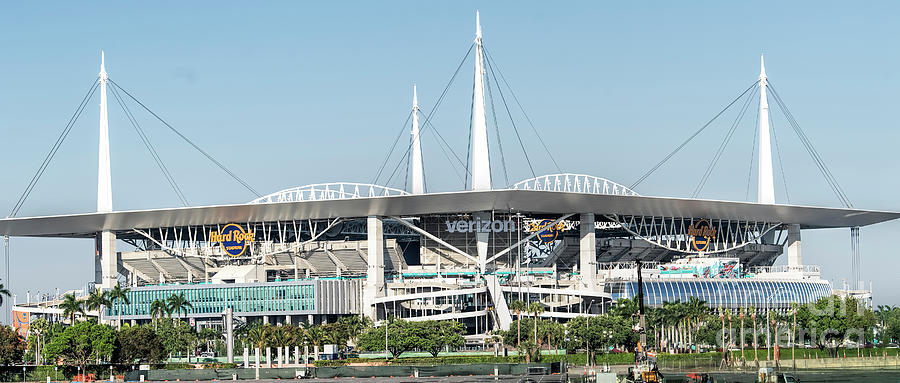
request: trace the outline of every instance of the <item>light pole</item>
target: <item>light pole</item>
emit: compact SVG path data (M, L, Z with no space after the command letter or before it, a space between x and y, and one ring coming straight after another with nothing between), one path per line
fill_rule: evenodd
M722 323L722 353L723 357L727 359L727 351L728 353L726 341L725 322L725 317L724 312L720 306L719 312L719 316Z
M766 313L767 319L766 323L767 327L766 331L767 343L767 360L770 361L771 359L771 347L770 326L769 328L770 322L775 322L771 318L770 302L779 293L784 290L784 287L780 287L773 292L766 300Z
M745 316L745 309L741 307L740 316L740 324L741 328L740 333L740 341L739 339L742 366L745 365L745 356L744 352L745 334L744 336L745 330L744 322Z
M385 320L384 318L385 326L385 343L386 361L389 361L390 354L389 350L388 339L388 330L389 322L387 314L387 304L385 301L384 306L384 310Z
M796 331L796 317L797 311L795 306L792 311L793 317L793 327L791 335L791 344L792 364L794 369L796 369L795 349Z
M753 322L753 339L754 359L756 367L760 366L759 365L758 356L758 336L757 331L758 331L756 319L757 319L757 314L755 308L751 313L751 318Z

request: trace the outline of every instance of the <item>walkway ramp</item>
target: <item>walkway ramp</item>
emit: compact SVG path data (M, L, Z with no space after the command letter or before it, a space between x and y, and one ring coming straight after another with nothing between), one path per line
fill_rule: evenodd
M507 302L500 285L495 275L486 275L484 276L488 291L494 304L495 313L502 330L507 331L509 330L512 322L511 314L507 304Z

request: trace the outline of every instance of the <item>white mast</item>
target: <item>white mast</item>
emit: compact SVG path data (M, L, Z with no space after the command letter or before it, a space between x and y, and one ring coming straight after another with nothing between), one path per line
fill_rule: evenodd
M761 72L759 78L760 101L759 122L759 152L758 175L758 203L765 204L775 204L775 199L773 168L770 138L769 113L769 108L767 100L767 79L765 71L764 59L761 55Z
M479 13L476 11L475 65L473 110L472 133L472 179L471 190L492 190L486 123L484 87L484 74L482 44L482 36Z
M97 211L101 213L107 213L112 211L112 201L109 138L107 101L107 93L108 75L105 68L105 55L101 50L101 66L99 75L100 93L100 121L99 144L98 182ZM110 231L106 230L99 234L99 263L95 263L95 280L103 289L110 289L118 283L118 268L119 258L115 247L116 235Z
M112 211L111 173L110 168L109 134L108 127L107 92L108 76L105 67L105 59L103 51L101 51L101 64L99 76L100 92L100 121L99 144L98 182L97 205L97 211L103 213Z
M414 88L412 118L412 129L411 133L413 142L412 143L412 194L424 194L424 180L423 163L420 140L419 129L419 123L418 114L419 110L417 100L417 93L415 83Z

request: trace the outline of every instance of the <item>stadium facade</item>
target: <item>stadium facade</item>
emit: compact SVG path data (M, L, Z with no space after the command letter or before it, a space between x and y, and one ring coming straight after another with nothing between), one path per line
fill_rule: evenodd
M107 308L102 317L142 323L151 320L150 303L182 292L193 306L185 316L200 326L221 326L228 311L239 321L263 321L269 323L330 322L347 315L366 315L377 322L391 316L412 320L451 319L463 322L474 339L498 328L507 330L514 319L508 305L515 300L541 303L546 309L542 316L563 321L576 316L601 314L619 298L634 298L637 290L637 261L643 264L644 301L651 306L698 297L712 307L789 310L792 304L810 302L837 292L816 267L802 264L801 233L807 230L860 227L900 218L900 213L775 204L764 68L760 76L760 105L758 202L742 202L643 196L611 180L583 174L560 173L531 178L504 189L494 188L489 161L481 28L477 26L472 131L471 190L427 194L424 184L417 101L412 102L411 189L403 190L372 184L347 182L310 185L279 191L244 204L131 211L113 211L106 104L107 74L102 68L99 78L101 97L100 148L97 213L1 219L0 236L84 238L96 240L96 285L108 290L117 284L130 286L129 303ZM60 293L17 301L12 309L21 328L37 315L60 321ZM786 252L787 266L772 266Z

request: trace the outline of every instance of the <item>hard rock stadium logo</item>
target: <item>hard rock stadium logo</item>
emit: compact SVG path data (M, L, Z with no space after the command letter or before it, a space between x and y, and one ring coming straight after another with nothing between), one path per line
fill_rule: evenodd
M233 257L241 256L246 250L250 243L255 242L255 233L251 231L247 231L241 226L234 224L228 224L221 231L210 231L208 242L218 242L225 253Z
M566 228L562 221L555 225L551 225L554 221L547 219L535 220L527 224L526 231L531 233L538 232L537 237L542 243L550 243L556 240L561 232Z
M688 228L687 234L690 238L692 247L695 251L702 252L707 251L717 235L717 229L710 224L706 219L701 219Z

